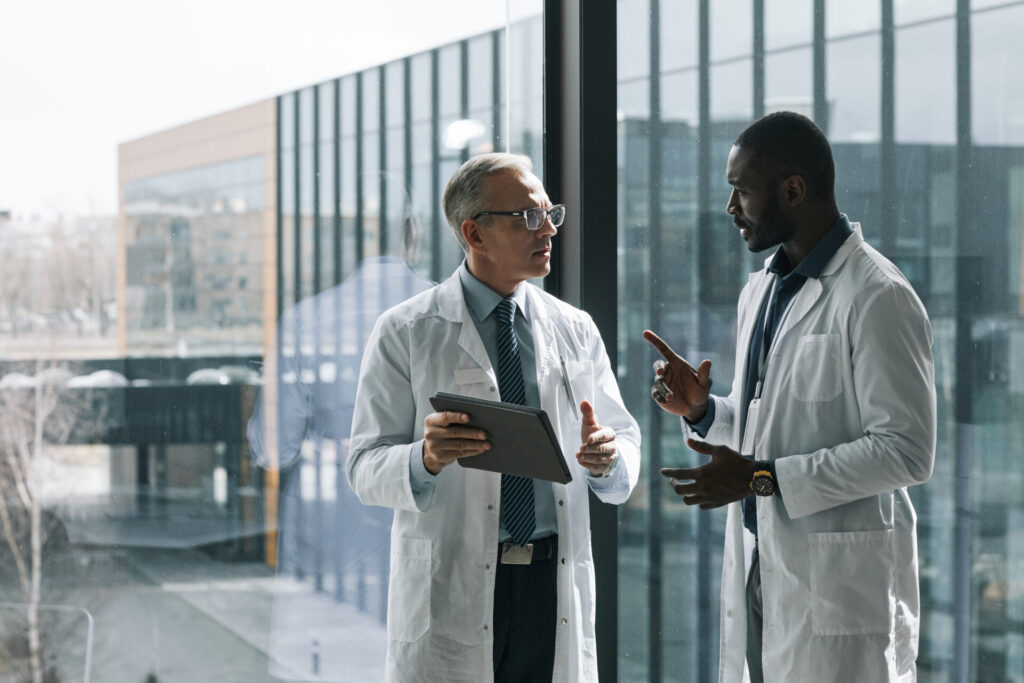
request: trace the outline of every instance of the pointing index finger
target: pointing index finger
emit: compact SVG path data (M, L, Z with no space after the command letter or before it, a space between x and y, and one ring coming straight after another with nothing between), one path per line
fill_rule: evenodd
M647 340L663 357L669 361L679 360L680 358L669 345L651 330L644 330L642 334L645 340Z

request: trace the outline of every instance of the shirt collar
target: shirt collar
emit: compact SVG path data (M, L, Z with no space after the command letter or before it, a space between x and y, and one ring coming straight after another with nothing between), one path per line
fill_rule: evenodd
M467 261L463 261L458 271L467 305L477 322L481 322L486 319L503 299L499 294L475 277L468 269ZM517 308L529 323L529 317L527 306L526 287L520 285L510 297L517 304Z
M841 214L839 219L822 237L797 267L793 269L783 249L779 248L768 267L769 272L782 276L784 280L798 274L803 278L819 278L828 262L846 240L853 232L846 214Z

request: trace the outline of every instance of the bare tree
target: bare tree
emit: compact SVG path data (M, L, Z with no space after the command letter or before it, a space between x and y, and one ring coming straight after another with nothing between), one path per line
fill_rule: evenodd
M0 571L7 574L0 583L0 590L9 586L15 593L10 602L25 604L28 679L32 683L44 683L48 679L44 655L44 631L40 619L40 608L43 603L44 562L55 546L66 546L67 540L57 518L44 509L44 501L51 497L46 476L47 464L52 458L56 447L67 442L88 401L66 387L66 383L55 378L60 374L46 371L43 362L37 362L34 387L0 387L0 551Z

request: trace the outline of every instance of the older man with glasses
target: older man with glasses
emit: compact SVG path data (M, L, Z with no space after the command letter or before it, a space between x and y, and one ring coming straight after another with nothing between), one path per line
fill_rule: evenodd
M447 281L388 311L379 319L367 347L359 383L347 471L353 489L364 503L394 507L388 616L388 680L405 682L480 681L596 681L594 572L589 537L588 488L606 503L624 503L638 479L640 438L637 423L625 409L601 337L589 316L526 282L549 274L553 238L565 217L565 205L552 205L528 158L507 154L484 154L467 161L448 182L443 203L446 216L467 259ZM571 470L572 481L562 484L449 465L490 449L487 433L467 425L470 416L456 412L434 413L428 398L440 391L537 407L546 411Z

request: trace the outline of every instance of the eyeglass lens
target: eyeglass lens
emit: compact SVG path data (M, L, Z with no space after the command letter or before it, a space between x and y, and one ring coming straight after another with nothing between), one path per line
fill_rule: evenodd
M562 205L557 205L548 210L540 208L531 209L526 212L527 226L529 230L534 231L540 228L545 218L549 216L552 223L555 227L559 227L563 222L565 215L565 207Z

